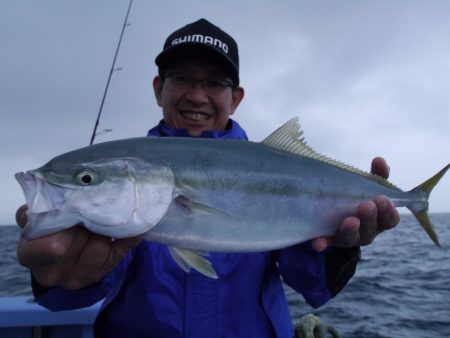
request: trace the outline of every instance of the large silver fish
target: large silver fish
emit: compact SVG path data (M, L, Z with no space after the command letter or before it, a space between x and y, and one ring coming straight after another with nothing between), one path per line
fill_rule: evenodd
M345 217L355 214L358 204L379 195L387 195L397 207L406 206L413 213L435 243L439 242L427 214L429 193L449 168L450 164L424 183L409 192L404 192L383 179L330 159L315 152L303 140L297 119L292 119L260 143L246 141L187 138L136 138L107 142L83 148L58 156L40 168L15 175L22 187L28 206L28 223L23 231L23 237L30 239L54 233L80 223L93 232L115 238L124 238L148 232L146 238L151 241L168 244L176 262L186 271L193 267L211 277L216 277L214 270L204 256L207 251L226 252L245 252L266 251L290 246L316 237L333 235Z

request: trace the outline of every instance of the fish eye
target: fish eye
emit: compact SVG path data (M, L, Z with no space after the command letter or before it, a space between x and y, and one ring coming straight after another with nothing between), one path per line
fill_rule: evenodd
M97 179L97 175L94 171L90 170L84 170L80 172L79 172L76 177L77 182L82 185L87 186L92 184L95 183L96 179Z

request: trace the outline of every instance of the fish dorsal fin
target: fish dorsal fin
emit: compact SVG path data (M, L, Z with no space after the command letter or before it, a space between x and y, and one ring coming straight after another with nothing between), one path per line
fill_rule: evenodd
M273 148L301 156L307 157L312 159L317 160L354 173L367 177L393 189L398 189L397 187L383 178L369 173L339 161L330 158L317 152L307 144L300 126L298 117L294 117L276 130L262 141L262 143Z

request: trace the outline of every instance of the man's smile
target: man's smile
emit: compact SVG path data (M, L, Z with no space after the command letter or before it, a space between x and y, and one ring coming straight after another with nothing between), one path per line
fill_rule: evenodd
M205 113L188 111L182 111L181 114L184 117L182 118L188 119L194 121L205 121L210 119L211 117L211 115Z

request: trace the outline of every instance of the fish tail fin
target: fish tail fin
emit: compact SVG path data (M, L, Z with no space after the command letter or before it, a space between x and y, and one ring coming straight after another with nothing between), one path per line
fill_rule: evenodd
M425 210L417 212L413 212L414 215L430 238L437 246L441 246L439 239L434 229L434 227L430 220L428 216L428 212Z
M423 228L434 243L438 246L441 246L437 235L435 232L434 227L428 216L428 200L431 192L450 167L450 164L449 164L432 177L421 184L415 188L410 191L413 193L417 193L421 194L424 198L423 202L418 202L407 205L407 207L414 215Z

